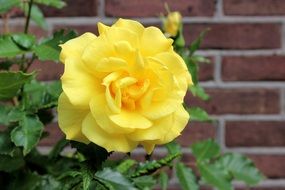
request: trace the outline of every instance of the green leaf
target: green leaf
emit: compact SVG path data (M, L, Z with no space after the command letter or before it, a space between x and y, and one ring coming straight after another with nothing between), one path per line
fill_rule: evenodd
M156 183L157 181L151 176L140 176L142 177L133 178L132 180L136 187L139 187L137 188L145 190L149 190L153 189L153 186L157 184Z
M230 153L223 155L217 162L217 164L221 165L223 167L236 179L244 182L249 185L255 185L259 183L260 181L264 179L264 177L261 173L254 165L252 161L248 158L240 154L236 153Z
M15 6L20 3L20 0L0 0L0 6L1 4L0 9L0 14L2 14L8 11Z
M220 148L218 144L213 140L211 139L207 139L209 140L206 140L196 143L191 146L192 152L195 157L198 163L199 162L204 161L209 159L214 158L220 155Z
M13 143L11 142L10 135L10 130L4 130L6 131L1 131L0 134L0 155L6 155L13 156L13 153L15 149L13 148L15 147Z
M136 164L136 161L131 159L125 159L127 160L122 160L124 161L120 163L116 168L117 171L123 174L127 172L130 168Z
M44 127L37 117L33 116L28 116L26 115L20 120L19 125L18 127L14 128L12 132L11 133L11 139L15 144L17 146L21 146L24 148L23 151L24 155L28 154L37 144L39 141Z
M63 184L62 184L53 177L54 176L48 175L43 175L42 177L41 175L41 180L39 186L36 190L62 190L62 188Z
M24 49L29 49L35 44L36 40L35 36L28 34L21 33L19 34L13 34L12 37L13 41L19 46Z
M226 171L221 169L221 168L214 166L216 165L212 165L205 163L198 163L198 168L202 177L203 180L209 184L214 186L215 187L220 190L233 190L229 177Z
M100 181L110 188L112 190L136 190L136 189L131 182L120 173L116 171L114 171L109 168L105 168L101 171L99 171L95 173L95 179L96 179Z
M189 72L190 72L194 85L197 85L198 83L198 71L199 69L198 64L193 61L189 56L190 55L183 55L182 58L183 58L185 62Z
M202 87L198 85L193 85L189 87L189 89L193 95L194 96L196 96L200 98L204 101L205 101L209 100L210 96L206 93Z
M10 123L16 122L20 120L24 112L17 107L10 106L8 105L4 105L0 104L0 124L7 126L9 126Z
M89 165L83 165L81 169L81 172L83 184L83 190L88 190L90 186L91 182L93 178L93 176L92 172L88 166Z
M190 107L192 108L187 108L187 110L190 116L192 121L212 121L212 119L211 119L206 111L199 107Z
M199 186L197 182L196 178L192 170L191 169L186 167L183 163L180 162L176 164L175 171L178 178L180 184L183 190L199 190Z
M160 185L162 190L167 190L168 186L169 180L167 173L163 172L161 172L159 178Z
M7 99L11 98L17 95L18 90L27 82L31 80L33 76L33 74L27 74L20 71L21 72L7 72L3 71L5 72L0 72L0 100Z
M61 92L62 92L61 85L59 81L51 82L47 83L43 82L32 81L31 83L25 85L24 88L24 100L23 100L25 107L31 110L35 110L47 108L51 108L56 106L58 101L58 98Z
M12 110L12 106L4 105L0 104L0 124L6 125L6 127L9 123L9 118L7 116L10 112Z
M182 149L180 145L175 141L175 140L171 142L166 144L167 145L165 145L167 149L169 154L182 154Z
M207 58L203 56L197 55L193 55L192 54L191 59L194 63L210 63L210 60Z
M66 33L65 34L64 30L60 30L60 31L54 33L53 37L50 39L37 46L36 46L34 50L39 59L43 61L49 60L54 61L58 61L59 59L59 54L61 49L60 49L59 45L71 39L76 37L76 33L74 31L70 31Z
M24 162L23 158L19 152L17 152L13 154L13 157L8 155L0 155L0 171L11 172L16 170L24 166L25 162Z
M193 55L196 50L199 49L200 45L202 42L206 33L210 30L209 29L205 29L207 30L202 31L197 39L192 42L189 48L190 54L191 55Z
M34 21L37 25L46 30L48 29L48 26L46 21L42 12L38 6L33 4L31 10L31 20ZM22 9L26 16L28 15L29 7L30 6L25 6L25 5L23 2L20 6L21 10Z
M38 190L39 184L40 183L42 179L41 176L35 173L28 172L22 173L24 172L17 172L16 176L14 176L15 180L11 181L10 182L8 189L13 189L30 190Z
M6 36L0 36L0 58L15 57L15 56L23 53L23 50L18 47L14 42L12 39L12 37L10 36L4 35Z
M63 8L66 4L64 1L60 0L36 0L33 2L47 6L49 6L54 7L59 9Z
M171 154L166 156L166 157L159 160L146 161L145 163L141 163L136 170L134 174L131 175L131 177L136 177L145 175L149 175L149 174L153 173L159 169L165 166L170 166L170 165L174 159L182 155L178 153L176 154Z

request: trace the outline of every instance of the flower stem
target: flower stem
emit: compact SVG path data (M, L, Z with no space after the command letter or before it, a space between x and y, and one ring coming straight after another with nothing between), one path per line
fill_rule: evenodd
M33 0L31 0L29 1L28 14L26 20L24 31L24 33L26 33L27 35L29 26L31 15L31 11L33 3Z

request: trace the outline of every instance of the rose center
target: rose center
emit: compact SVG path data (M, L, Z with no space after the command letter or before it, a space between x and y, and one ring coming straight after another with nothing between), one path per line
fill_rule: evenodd
M123 108L130 110L135 110L137 106L137 102L145 93L147 91L150 84L149 80L147 79L138 80L138 79L131 77L125 77L123 78L122 78L112 82L110 88L111 93L113 98L120 102L120 107ZM119 98L120 100L117 99Z

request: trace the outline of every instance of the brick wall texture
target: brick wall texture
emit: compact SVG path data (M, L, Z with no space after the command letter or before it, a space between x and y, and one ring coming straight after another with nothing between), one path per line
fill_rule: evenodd
M32 27L31 31L40 36L51 33L60 28L74 28L80 33L88 31L97 33L96 23L100 21L110 25L118 17L137 19L146 25L160 25L159 14L165 12L164 3L167 2L171 10L180 11L184 17L184 33L188 44L198 36L199 32L207 28L212 29L206 36L199 54L209 57L212 64L201 64L200 73L201 84L211 96L211 100L206 103L188 95L185 101L190 105L201 105L217 120L212 123L189 123L183 134L178 140L185 148L191 143L208 138L215 138L225 152L230 151L236 151L250 156L258 167L263 171L267 178L259 187L251 188L257 190L285 190L285 0L142 0L67 0L67 7L62 10L53 10L44 8L44 12L47 17L49 28L47 32ZM44 63L36 63L32 68L39 71L39 79L47 81L58 79L63 71L63 65L48 62ZM46 128L51 132L51 137L41 142L42 146L49 146L62 136L55 122ZM16 31L24 24L17 19L11 23L11 30ZM185 162L191 162L192 158L190 154L185 158ZM247 189L242 186L235 189ZM174 184L173 189L177 189Z

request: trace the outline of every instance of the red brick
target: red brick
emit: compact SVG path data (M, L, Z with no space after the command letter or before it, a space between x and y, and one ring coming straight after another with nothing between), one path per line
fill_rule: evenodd
M199 36L200 32L210 27L210 31L206 35L204 40L200 48L207 49L275 49L281 47L281 24L261 23L229 23L208 24L204 24L193 24L184 26L184 33L187 43L189 44Z
M37 71L37 79L40 80L44 81L55 80L59 80L64 71L64 65L60 63L57 63L48 61L43 62L37 61L34 63L33 63L29 70L30 72L35 71Z
M169 0L155 0L151 1L137 0L106 0L105 12L107 16L118 17L158 17L162 13L166 14L166 9L165 11L164 5L166 2L169 6L171 11L180 11L183 16L213 16L215 9L215 0L175 0L177 1Z
M62 9L58 9L51 7L47 7L43 6L42 8L43 8L44 15L48 17L73 17L92 16L96 16L97 14L97 1L95 0L75 0L77 1L71 0L66 0L66 6Z
M79 35L80 35L86 32L90 32L95 34L98 35L98 29L97 24L93 24L95 25L54 25L54 31L61 30L59 29L71 30L75 30L78 34Z
M214 66L214 60L211 56L210 59L209 57L210 63L199 63L199 81L206 81L213 80Z
M280 96L278 90L270 89L210 89L206 90L212 98L208 101L202 101L197 98L193 98L190 93L186 96L185 101L189 106L199 106L206 109L210 114L271 114L280 112L279 100Z
M61 132L60 128L59 128L57 123L52 123L48 124L45 128L45 132L46 130L49 134L49 136L45 138L44 138L40 141L39 146L52 146L56 144L63 136L64 138L64 134Z
M191 122L191 119L189 123L187 126L183 131L181 136L178 137L177 142L178 142L183 146L190 146L191 144L201 140L204 140L210 138L216 138L216 126L213 124L209 123L205 123Z
M224 13L227 15L235 15L252 16L256 16L277 15L285 15L285 5L284 0L225 0L223 1L224 5Z
M37 26L33 25L31 25L28 32L31 34L35 35L37 38L46 37L48 36L49 32L44 30ZM9 32L14 33L22 33L24 30L24 24L21 24L17 25L11 25L9 28Z
M285 178L285 156L283 155L250 155L249 157L253 160L256 165L256 167L260 169L263 174L268 178Z
M261 56L263 57L257 56L259 57L227 57L223 58L222 65L222 76L223 80L228 81L285 81L285 56Z
M230 147L239 147L262 146L267 146L271 147L276 146L285 146L285 121L281 122L282 121L232 121L226 123L226 145Z

